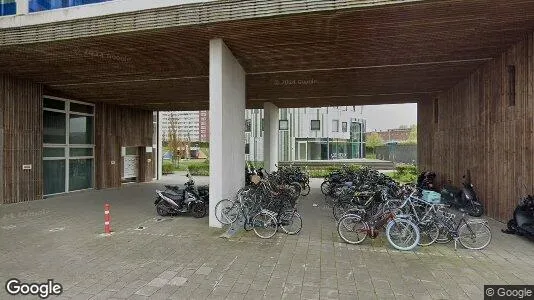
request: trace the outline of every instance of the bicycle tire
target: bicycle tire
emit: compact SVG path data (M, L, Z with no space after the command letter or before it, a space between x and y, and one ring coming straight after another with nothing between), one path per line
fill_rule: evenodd
M472 250L479 250L484 248L488 246L491 241L492 238L491 229L486 223L478 222L469 222L468 220L468 222L462 225L458 230L458 239L461 244L466 248ZM472 239L473 232L471 229L471 225L478 225L486 231L487 235L487 240L483 242L480 246L473 247L466 242L468 241L463 238L462 237L462 233L465 229L465 228L469 231ZM475 232L475 239L477 239L477 235Z
M438 238L440 233L440 229L436 223L430 220L428 224L418 224L420 233L420 239L418 245L421 246L425 247L431 245L436 242Z
M224 225L228 225L234 223L238 218L239 212L239 208L238 204L234 201L227 199L223 199L216 204L215 209L215 216L218 221L222 224ZM221 207L221 205L223 205L226 204L226 206ZM230 214L231 210L234 213Z
M293 210L292 210L285 213L290 214L292 215L286 219L286 216L279 217L283 219L280 225L280 227L285 233L289 235L293 235L297 234L301 231L302 227L302 219L300 215L297 211ZM297 224L297 228L292 230L290 230L288 226L296 224ZM285 226L285 221L289 222L291 224L286 225ZM294 222L296 221L297 223Z
M341 217L337 225L337 230L339 235L344 242L351 244L361 244L367 238L368 234L369 226L367 222L363 221L362 217L358 215L352 214L347 214ZM349 233L356 233L356 238L350 236ZM358 235L359 232L362 235Z
M321 185L320 187L321 191L325 197L330 195L330 191L331 183L328 181L324 181Z
M386 234L388 241L395 249L403 251L407 251L411 250L417 246L419 242L420 238L420 234L418 226L410 220L402 218L397 218L387 223ZM393 241L392 235L395 230L400 230L404 233L407 228L410 228L413 241L409 244L407 246L403 246L399 245L396 241ZM396 228L397 225L401 225L404 224L404 228L400 227L401 228Z
M278 227L276 218L270 213L263 211L255 215L252 220L253 228L254 231L257 236L263 239L268 239L275 235L277 231ZM265 232L261 229L269 229L272 228L272 230L265 230Z
M449 230L445 227L441 226L440 229L438 237L435 242L439 244L444 244L449 243L452 239L452 238L449 233Z
M305 183L303 186L302 190L301 191L300 195L305 196L309 195L311 189L308 183Z

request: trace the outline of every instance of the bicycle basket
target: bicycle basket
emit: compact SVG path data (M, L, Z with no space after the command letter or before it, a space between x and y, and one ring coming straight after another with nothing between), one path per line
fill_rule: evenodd
M422 190L422 197L423 201L433 204L438 204L442 202L441 199L441 194L433 191L427 190Z

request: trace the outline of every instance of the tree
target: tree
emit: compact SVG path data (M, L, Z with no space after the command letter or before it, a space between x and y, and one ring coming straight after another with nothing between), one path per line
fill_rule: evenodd
M417 125L412 125L411 128L408 138L408 141L417 143Z
M177 124L173 114L169 115L169 126L167 138L167 146L172 154L172 160L175 165L179 160L182 155L183 148L185 148L185 144L183 140L178 136L178 124Z
M366 147L373 153L376 147L384 145L384 142L382 138L377 132L373 132L367 137L366 142Z

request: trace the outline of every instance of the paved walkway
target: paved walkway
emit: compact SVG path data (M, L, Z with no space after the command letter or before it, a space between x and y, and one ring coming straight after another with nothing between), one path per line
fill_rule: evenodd
M494 238L488 249L482 251L454 250L453 245L434 245L411 252L400 252L392 249L381 235L375 240L368 240L362 245L354 246L343 243L338 237L330 209L324 206L318 188L320 181L313 180L312 193L301 200L300 206L304 227L299 235L289 236L279 233L269 240L261 240L251 232L245 232L229 240L220 238L221 230L211 229L207 226L208 218L196 219L186 216L158 220L153 206L154 190L163 183L133 184L120 189L80 192L39 201L0 206L0 282L3 287L7 279L15 277L27 282L42 282L52 278L63 285L65 292L58 299L343 299L482 299L483 284L534 284L534 272L533 243L523 238L501 234L502 223L491 222ZM115 232L111 237L100 236L103 230L103 209L105 201L111 204L112 227ZM10 299L2 287L0 299ZM198 182L206 182L208 178L200 178ZM173 182L177 176L165 179Z

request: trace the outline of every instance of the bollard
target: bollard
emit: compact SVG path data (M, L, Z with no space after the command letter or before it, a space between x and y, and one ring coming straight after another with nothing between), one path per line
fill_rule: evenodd
M104 214L105 214L104 225L105 234L111 234L111 227L110 223L111 219L110 214L109 208L110 210L110 205L106 203L105 205L105 209Z

